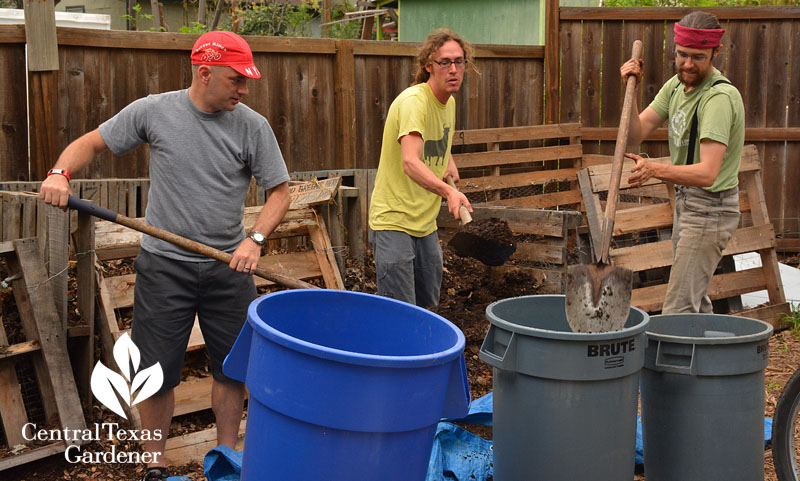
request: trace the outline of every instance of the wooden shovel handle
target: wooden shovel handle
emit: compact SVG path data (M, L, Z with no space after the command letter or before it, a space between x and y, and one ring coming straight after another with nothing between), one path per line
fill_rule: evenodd
M627 145L632 107L636 84L636 78L632 75L627 77L625 94L613 160L609 187L602 232L599 261L605 264L609 263L608 259L613 232L617 200L621 179L624 155ZM641 40L634 40L632 50L632 59L641 59L642 45Z
M463 204L459 204L459 214L461 225L469 224L473 220L471 215L467 208ZM447 183L454 189L458 190L451 175L448 175L446 178Z
M227 264L231 261L232 255L204 244L183 237L173 233L120 214L105 208L69 195L68 208L87 213L93 216L119 224L160 239L191 251ZM257 267L253 273L263 278L287 287L301 289L318 287L303 281L289 277Z

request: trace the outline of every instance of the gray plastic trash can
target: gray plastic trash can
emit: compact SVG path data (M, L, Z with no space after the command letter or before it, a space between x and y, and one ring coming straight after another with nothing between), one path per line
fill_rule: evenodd
M498 481L617 481L633 479L639 373L644 362L645 331L650 316L633 307L623 330L604 333L573 333L566 321L564 295L539 295L505 299L489 305L486 312L491 325L480 351L481 359L493 367L493 411L494 479Z
M716 481L745 481L764 480L764 370L768 363L768 340L773 328L768 324L758 320L734 316L707 314L673 314L653 316L647 329L648 342L641 384L644 461L646 481L691 480Z

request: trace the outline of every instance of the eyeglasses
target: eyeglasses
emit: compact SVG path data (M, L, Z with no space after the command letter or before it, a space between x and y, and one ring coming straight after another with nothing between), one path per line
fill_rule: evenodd
M453 63L457 69L465 68L466 60L462 58L459 58L454 60L447 59L441 60L443 61L431 60L431 61L437 64L441 69L448 69Z
M673 52L676 57L684 61L688 58L691 58L693 63L701 63L705 62L708 58L708 56L704 54L689 54L685 52L676 49Z

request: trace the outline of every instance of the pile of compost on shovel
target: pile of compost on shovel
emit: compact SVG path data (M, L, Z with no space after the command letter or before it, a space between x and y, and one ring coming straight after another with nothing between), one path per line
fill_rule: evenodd
M515 251L516 245L513 234L506 221L492 216L492 218L473 221L461 227L449 241L448 246L459 256L477 259L484 264L490 266L502 266Z

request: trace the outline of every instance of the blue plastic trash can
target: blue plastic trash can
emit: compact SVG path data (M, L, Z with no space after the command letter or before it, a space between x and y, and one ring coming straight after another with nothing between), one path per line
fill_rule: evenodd
M468 413L470 394L463 352L465 344L463 333L449 321L429 311L400 301L358 292L312 289L281 291L258 298L249 306L248 319L224 364L223 371L232 378L245 382L250 394L241 479L245 481L278 480L285 481L424 480L437 424L441 417L462 417Z

